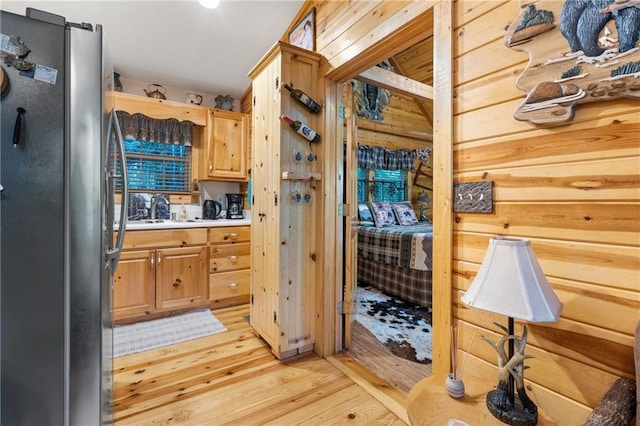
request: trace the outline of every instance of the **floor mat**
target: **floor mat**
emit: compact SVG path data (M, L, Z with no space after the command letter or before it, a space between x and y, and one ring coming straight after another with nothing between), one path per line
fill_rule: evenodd
M415 362L424 363L430 363L432 358L432 339L431 310L387 295L372 287L366 287L358 286L357 292L358 308L356 320L369 330L382 343L396 355Z
M204 309L161 319L113 327L113 358L161 347L223 332L227 330L219 320L213 315L209 309Z

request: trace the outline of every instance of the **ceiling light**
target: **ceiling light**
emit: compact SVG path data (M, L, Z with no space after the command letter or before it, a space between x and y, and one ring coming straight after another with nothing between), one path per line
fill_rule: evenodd
M199 3L203 6L207 8L212 9L216 8L219 6L220 0L199 0Z

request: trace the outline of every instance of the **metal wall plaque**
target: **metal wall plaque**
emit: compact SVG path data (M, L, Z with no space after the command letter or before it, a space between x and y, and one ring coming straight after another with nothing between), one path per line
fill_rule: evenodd
M492 191L493 181L477 181L479 182L458 183L454 185L454 201L453 212L489 213L493 212L493 198Z

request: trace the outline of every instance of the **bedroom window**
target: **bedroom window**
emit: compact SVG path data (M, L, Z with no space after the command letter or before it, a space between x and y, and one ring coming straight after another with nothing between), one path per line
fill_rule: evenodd
M399 170L369 169L358 168L358 202L377 201L388 201L392 202L403 201L407 199L407 171Z

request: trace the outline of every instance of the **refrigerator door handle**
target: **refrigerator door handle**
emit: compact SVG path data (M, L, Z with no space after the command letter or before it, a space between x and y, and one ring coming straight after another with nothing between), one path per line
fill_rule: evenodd
M17 149L17 146L23 142L24 138L24 129L23 116L27 111L22 107L17 107L17 113L16 121L14 126L13 141L13 147Z
M113 130L116 137L119 158L121 163L121 173L119 176L111 175L109 179L117 178L121 178L122 183L121 206L119 222L118 237L115 247L107 251L107 258L111 263L111 270L115 271L118 265L123 244L124 236L126 229L128 202L128 177L124 142L118 120L116 114L115 109L112 109L109 120L109 136Z

